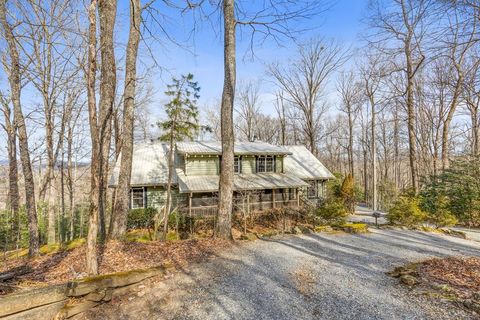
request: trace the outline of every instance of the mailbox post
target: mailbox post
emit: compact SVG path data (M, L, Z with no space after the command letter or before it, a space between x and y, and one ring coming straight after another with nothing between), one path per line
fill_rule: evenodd
M378 218L382 216L381 215L380 212L376 211L375 212L374 211L372 215L375 219L375 224L378 228Z

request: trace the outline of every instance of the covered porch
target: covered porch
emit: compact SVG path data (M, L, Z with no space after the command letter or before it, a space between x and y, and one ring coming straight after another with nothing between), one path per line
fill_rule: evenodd
M299 189L308 185L305 182L295 177L286 174L272 173L261 174L235 175L234 184L233 211L237 213L242 213L249 214L253 212L285 207L300 207ZM187 201L186 206L181 210L186 214L190 216L208 216L217 214L218 204L218 176L198 176L190 177L184 176L179 178L179 192L187 194Z

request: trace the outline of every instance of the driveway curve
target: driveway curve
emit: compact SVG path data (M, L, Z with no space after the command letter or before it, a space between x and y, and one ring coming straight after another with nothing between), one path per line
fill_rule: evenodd
M371 233L359 235L333 234L316 234L279 237L237 244L206 262L192 266L163 281L139 287L138 293L118 302L104 305L83 316L88 319L476 319L475 314L453 307L449 302L432 299L406 289L384 273L397 266L435 256L480 255L480 243L442 235L410 231L375 230Z

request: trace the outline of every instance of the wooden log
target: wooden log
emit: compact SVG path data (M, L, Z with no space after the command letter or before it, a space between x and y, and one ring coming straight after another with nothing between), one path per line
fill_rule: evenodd
M39 288L3 296L0 300L0 317L6 316L30 309L59 302L66 300L65 291L65 285L57 285L43 288Z
M31 267L27 265L21 265L23 266L16 267L4 272L0 273L0 282L8 281L9 280L14 279L14 278L25 274L30 273L33 271Z
M166 271L164 267L158 267L145 270L136 270L105 275L90 277L84 279L72 281L67 284L66 295L70 297L77 297L86 295L92 292L98 292L107 288L112 288L121 287L136 283L148 278L158 275L164 275Z

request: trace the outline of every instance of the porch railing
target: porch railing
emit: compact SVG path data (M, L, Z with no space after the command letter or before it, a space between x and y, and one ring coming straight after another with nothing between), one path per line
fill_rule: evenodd
M248 206L247 201L240 202L236 201L234 204L234 212L253 212L272 209L274 208L274 201L251 202L249 203L250 207L249 211L247 207ZM218 209L218 205L207 205L203 206L192 206L191 208L185 207L181 209L181 212L186 215L190 215L193 217L202 217L213 216L217 214ZM293 208L298 206L297 200L277 200L276 198L275 204L275 208L289 207Z

